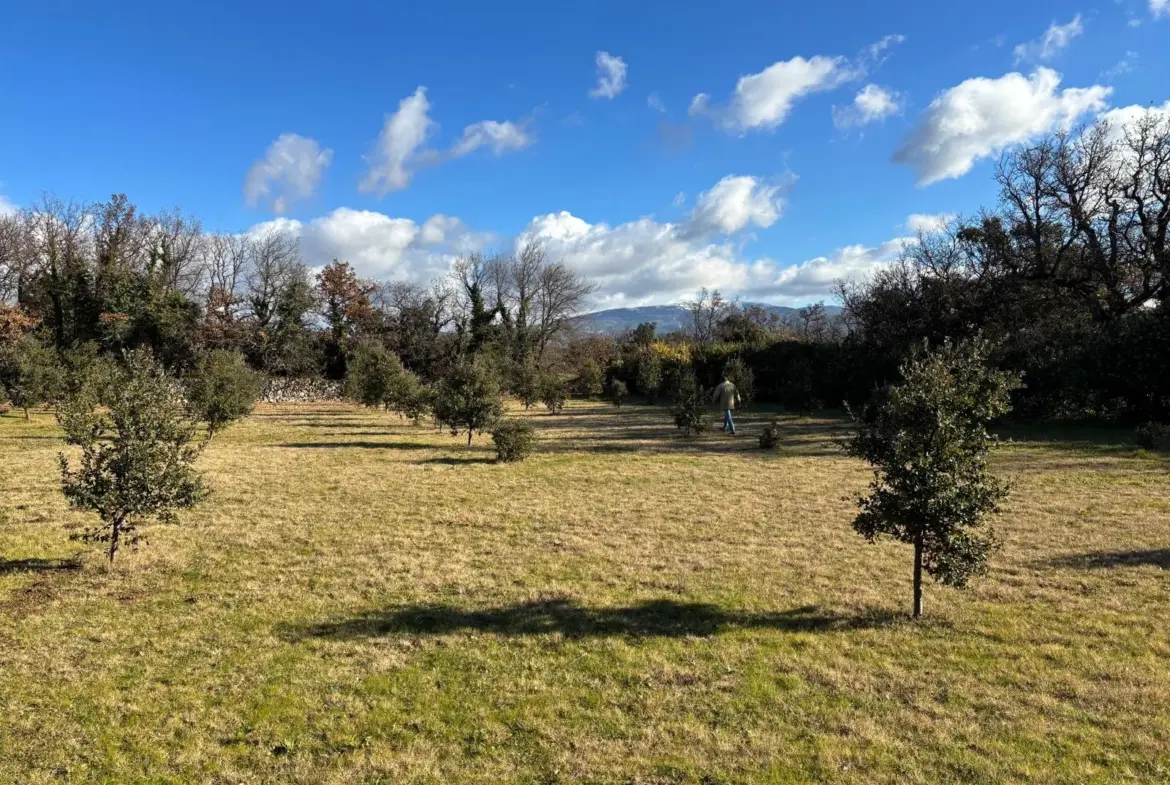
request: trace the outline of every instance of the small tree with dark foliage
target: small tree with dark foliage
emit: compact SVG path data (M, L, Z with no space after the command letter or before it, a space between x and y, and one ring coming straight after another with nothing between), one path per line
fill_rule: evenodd
M778 420L774 419L761 431L758 441L760 448L764 450L777 450L780 446L782 442L782 431Z
M436 419L450 428L452 435L456 435L462 430L466 430L469 447L475 432L490 429L502 414L501 394L498 380L484 362L466 361L455 366L438 384L435 394L433 408Z
M343 387L343 394L347 399L371 408L388 407L395 382L404 371L402 364L398 357L381 343L366 343L357 347L346 364L346 375Z
M122 546L134 547L139 541L138 526L152 519L164 523L176 523L176 510L192 507L204 494L203 481L193 465L201 449L193 443L197 424L186 405L181 385L164 370L145 349L127 355L124 363L113 369L109 385L103 385L104 408L97 409L97 396L83 392L74 395L58 414L70 444L78 445L82 453L75 469L64 454L59 456L64 496L74 508L96 512L101 522L73 537L84 541L106 543L106 555L111 564Z
M495 445L498 460L502 462L514 462L523 460L530 454L535 440L535 430L530 424L521 420L511 419L499 420L492 430L492 438Z
M207 425L209 439L226 426L250 414L261 391L261 380L258 374L248 366L242 354L234 351L220 349L209 352L199 358L194 371L187 380L187 399L193 413Z
M564 409L567 397L567 391L564 383L555 373L550 371L542 375L539 387L541 400L550 414L560 414Z
M707 397L692 369L684 369L680 374L675 393L675 403L671 410L675 424L683 432L684 436L696 436L707 429Z
M608 397L613 406L620 407L628 396L629 392L628 387L625 382L616 378L612 378L608 385Z
M12 405L23 410L25 419L29 420L29 409L55 401L63 390L64 370L54 349L44 344L33 334L26 334L10 345L0 349L0 385Z
M1010 392L1020 386L1018 377L988 368L988 344L978 340L957 344L946 342L932 352L923 343L901 367L902 382L882 391L860 416L854 415L856 432L847 445L847 452L872 464L875 472L867 495L858 499L860 510L853 527L871 542L886 534L914 546L913 614L916 619L922 612L922 570L946 585L963 587L972 576L986 572L988 556L999 543L985 519L996 512L1007 493L1007 485L987 471L987 456L997 440L988 430L989 423L1010 411Z

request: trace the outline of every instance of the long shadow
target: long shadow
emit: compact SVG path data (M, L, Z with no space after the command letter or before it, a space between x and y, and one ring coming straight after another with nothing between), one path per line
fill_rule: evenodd
M497 462L494 458L480 457L436 457L412 462L419 465L447 465L451 466L483 464L494 464Z
M352 619L313 625L295 634L299 638L349 639L401 635L435 635L467 630L495 633L508 636L523 636L559 633L571 638L626 636L648 637L710 636L734 629L771 629L793 632L824 632L885 626L898 618L895 614L879 611L852 617L825 612L815 605L774 613L751 613L726 610L711 604L656 600L629 607L586 607L564 598L535 601L484 610L470 610L444 605L413 606L368 613Z
M1114 568L1152 565L1170 571L1170 549L1144 550L1088 553L1058 558L1045 562L1047 566L1063 567L1081 569L1110 569Z
M410 442L384 442L362 441L351 441L349 442L295 442L278 444L273 446L281 448L326 449L342 449L346 448L367 449L429 450L434 448L429 446Z
M81 561L75 558L67 559L54 559L29 558L25 559L10 560L0 559L0 575L23 573L65 572L81 570Z

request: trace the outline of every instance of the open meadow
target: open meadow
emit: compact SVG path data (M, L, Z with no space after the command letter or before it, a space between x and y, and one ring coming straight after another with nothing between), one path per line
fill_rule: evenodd
M757 783L1165 783L1170 770L1170 460L1126 444L1126 431L1018 428L992 463L1015 484L997 528L1005 543L987 575L964 592L927 584L926 619L910 622L910 549L894 543L867 544L850 526L869 473L834 444L841 420L787 417L783 448L765 454L754 439L768 415L744 412L739 435L681 439L663 408L574 403L561 416L515 411L538 427L538 451L522 464L496 464L486 435L466 450L461 439L378 412L340 404L267 406L215 437L199 460L212 494L174 526L149 526L148 542L107 570L99 548L68 540L87 517L67 509L59 484L60 431L48 412L0 417L0 782L5 783Z

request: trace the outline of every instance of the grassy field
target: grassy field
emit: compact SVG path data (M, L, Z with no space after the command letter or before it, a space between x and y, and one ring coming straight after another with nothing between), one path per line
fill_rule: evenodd
M384 415L338 405L269 407L217 437L200 459L213 494L177 526L149 528L149 542L108 571L96 550L67 539L85 518L67 509L57 485L58 432L49 414L0 419L0 783L882 783L1166 783L1170 767L1170 461L1127 446L1121 431L1017 431L995 462L1017 485L999 528L1006 542L989 575L964 593L928 585L924 622L909 622L910 551L897 544L868 545L851 530L851 496L864 487L868 472L829 443L841 422L790 418L784 450L767 456L754 445L762 416L745 417L739 435L680 440L660 408L574 405L561 417L532 413L541 437L539 453L521 465L495 465L486 437L466 451L458 439Z

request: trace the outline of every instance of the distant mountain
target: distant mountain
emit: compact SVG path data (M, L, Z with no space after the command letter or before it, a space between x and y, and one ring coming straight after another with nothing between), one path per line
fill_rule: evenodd
M616 334L635 327L640 323L649 322L657 322L657 334L663 334L683 329L689 326L689 314L685 307L680 305L667 305L663 306L649 306L603 310L578 317L577 326L587 333L598 334ZM743 303L744 306L757 306L767 311L783 317L787 316L796 317L798 308L759 303ZM842 313L839 306L825 305L826 313L833 318Z

